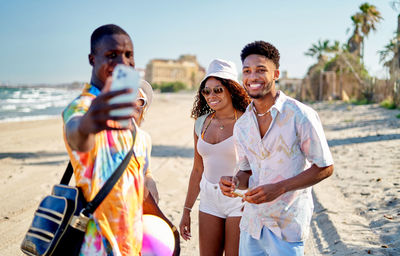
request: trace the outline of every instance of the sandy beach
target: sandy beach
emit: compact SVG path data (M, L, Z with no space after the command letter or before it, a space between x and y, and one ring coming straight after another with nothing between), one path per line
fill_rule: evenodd
M376 105L365 105L359 106L336 102L331 103L325 102L311 105L319 112L335 162L335 171L331 177L315 186L313 191L314 195L315 207L310 236L306 243L306 255L400 255L400 119L395 117L400 111L383 109ZM30 223L35 209L41 198L50 192L51 186L59 181L65 169L68 159L62 137L62 123L60 118L47 120L23 122L0 123L0 241L0 256L22 255L19 248L22 239ZM193 100L193 94L157 94L143 126L151 135L153 140L152 167L159 188L161 208L177 227L179 224L192 164L193 152L193 120L189 118ZM181 241L182 255L198 255L198 202L192 212L192 238L189 242Z

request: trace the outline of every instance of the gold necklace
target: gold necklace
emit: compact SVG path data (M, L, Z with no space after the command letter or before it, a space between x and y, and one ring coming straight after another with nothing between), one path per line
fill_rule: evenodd
M201 137L204 141L204 135L209 126L210 126L211 122L215 116L215 112L214 112L211 117L207 125L203 131L201 135ZM234 113L234 117L236 121L237 119L237 113L235 108ZM220 130L223 130L224 128L224 126L222 125L219 126Z
M219 125L219 129L222 130L224 129L224 125L223 124L220 120L216 118L217 122L218 120ZM234 113L234 114L233 118L229 118L232 119L233 121L233 119L237 120L237 113L235 108ZM215 116L214 114L213 117Z

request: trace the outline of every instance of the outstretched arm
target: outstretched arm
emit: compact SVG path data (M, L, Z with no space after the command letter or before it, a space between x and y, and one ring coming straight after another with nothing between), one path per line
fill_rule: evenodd
M134 115L124 116L111 116L109 111L116 109L131 107L136 108L136 104L133 102L129 103L111 104L108 101L113 97L130 92L130 90L126 89L114 91L110 91L112 79L110 77L106 82L100 95L93 100L87 112L82 116L74 117L68 121L65 128L66 130L66 138L69 145L72 149L82 152L86 152L90 150L94 147L95 143L94 135L97 133L106 129L111 130L119 130L125 128L118 128L109 126L109 120L122 120L131 119Z

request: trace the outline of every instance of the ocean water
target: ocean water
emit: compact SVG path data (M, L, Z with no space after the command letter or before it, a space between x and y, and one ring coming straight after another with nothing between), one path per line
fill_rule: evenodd
M63 88L53 87L41 87L33 86L31 87L0 87L0 122L9 122L27 120L35 120L46 119L56 117L60 117L63 110L72 100L78 96L81 91L80 89Z

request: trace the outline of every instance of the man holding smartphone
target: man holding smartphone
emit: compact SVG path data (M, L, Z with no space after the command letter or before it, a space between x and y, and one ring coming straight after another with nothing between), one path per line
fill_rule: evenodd
M82 93L66 107L63 113L65 144L73 166L77 186L80 187L86 200L91 201L105 182L112 174L130 150L134 142L132 134L137 130L134 123L128 129L121 127L118 121L123 120L130 120L134 117L134 113L123 116L112 116L110 111L129 107L138 110L136 102L117 103L111 104L109 100L119 95L130 93L129 89L110 91L112 73L116 65L121 64L131 67L135 67L133 46L130 36L119 26L110 24L99 27L91 35L91 51L89 55L89 62L92 67L92 72L90 84L86 84ZM94 213L88 225L81 251L82 255L139 255L141 250L143 233L142 218L142 212L160 216L174 229L173 225L162 213L144 186L142 169L145 165L145 158L138 156L132 158L123 174L108 195ZM175 230L175 255L179 255L179 234ZM147 146L135 144L135 148Z

